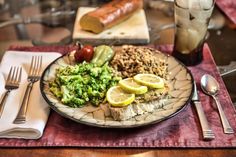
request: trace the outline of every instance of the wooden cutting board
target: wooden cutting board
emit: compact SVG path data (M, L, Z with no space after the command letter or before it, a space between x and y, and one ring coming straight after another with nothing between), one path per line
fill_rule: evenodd
M73 38L74 40L78 40L84 43L89 43L94 45L103 44L111 44L115 45L124 44L145 44L149 43L150 39L148 29L147 22L144 10L143 9L139 11L138 11L128 19L125 21L117 25L98 34L94 34L94 33L82 30L79 23L80 18L86 13L95 9L96 8L86 7L80 7L77 12L77 14L74 26L73 34Z

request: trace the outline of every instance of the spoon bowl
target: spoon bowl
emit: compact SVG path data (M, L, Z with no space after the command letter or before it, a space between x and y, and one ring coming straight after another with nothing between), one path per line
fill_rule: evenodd
M203 91L207 94L211 96L214 95L214 96L217 95L218 92L220 88L218 83L215 79L215 78L210 75L206 74L202 76L201 81L201 87Z
M219 85L216 79L210 75L208 74L206 74L202 76L201 81L201 87L204 93L206 93L208 95L212 96L216 103L219 113L221 121L223 126L224 132L225 133L229 134L234 133L234 132L228 121L226 116L220 103L217 97L216 96L218 93L220 89Z

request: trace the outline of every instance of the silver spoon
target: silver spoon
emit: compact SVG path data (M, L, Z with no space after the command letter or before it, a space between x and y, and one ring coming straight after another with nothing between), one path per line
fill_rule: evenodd
M224 131L224 133L229 134L235 133L234 132L229 123L227 119L220 103L217 97L216 96L219 90L219 85L217 81L216 82L215 78L210 75L206 74L202 76L201 81L201 87L204 92L209 95L212 96L216 103L220 116Z

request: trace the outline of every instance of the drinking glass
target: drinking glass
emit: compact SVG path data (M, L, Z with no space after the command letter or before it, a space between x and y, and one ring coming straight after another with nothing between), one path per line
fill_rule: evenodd
M186 65L191 66L199 64L203 59L203 46L205 41L205 37L207 33L207 29L211 15L212 15L213 7L214 9L215 0L175 0L174 2L175 14L175 23L176 27L175 32L175 37L173 55L174 56L181 61Z

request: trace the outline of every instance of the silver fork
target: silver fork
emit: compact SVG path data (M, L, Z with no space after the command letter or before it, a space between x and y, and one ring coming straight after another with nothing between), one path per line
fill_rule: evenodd
M12 89L13 90L19 88L19 84L21 80L22 69L21 67L17 67L13 66L12 68L11 66L6 82L5 87L6 91L1 101L0 106L0 119L3 112L4 107L8 96Z
M40 78L40 73L42 66L42 56L33 56L31 60L30 70L28 76L27 81L28 79L28 84L25 92L21 106L16 118L13 123L18 124L20 124L25 123L26 119L26 114L29 100L31 91L34 83L38 81Z

